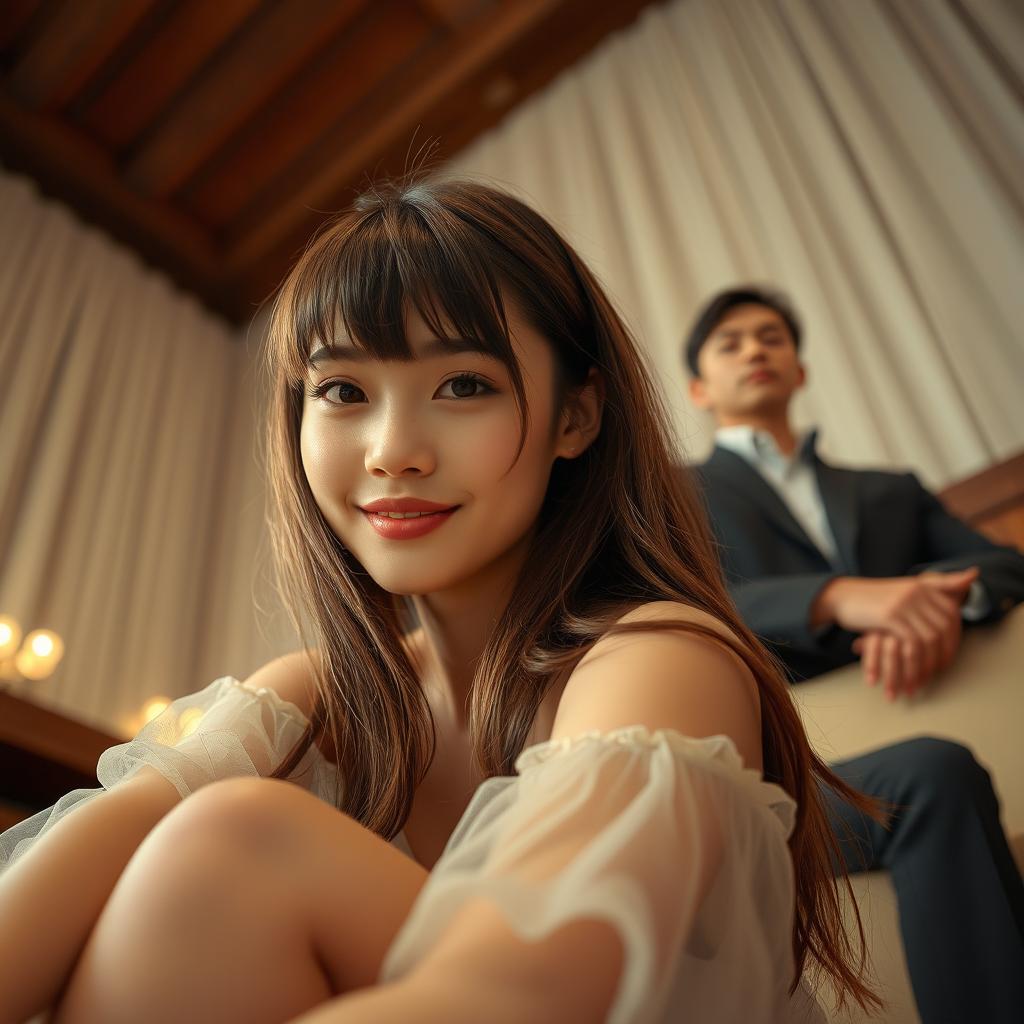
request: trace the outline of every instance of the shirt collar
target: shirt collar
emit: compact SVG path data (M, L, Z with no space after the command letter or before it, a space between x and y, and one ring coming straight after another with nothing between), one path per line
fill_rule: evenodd
M755 464L769 465L774 464L786 468L798 463L812 464L816 454L816 446L819 433L818 428L810 428L797 433L797 446L792 457L785 456L780 452L772 435L766 431L758 430L749 425L736 425L717 429L714 442L719 446L730 450Z

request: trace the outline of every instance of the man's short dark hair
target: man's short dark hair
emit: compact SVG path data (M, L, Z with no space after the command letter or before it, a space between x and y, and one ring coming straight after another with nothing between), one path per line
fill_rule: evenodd
M770 308L781 316L790 331L795 347L799 349L801 338L801 325L788 300L782 293L754 286L742 286L722 291L709 300L697 317L691 329L683 350L685 363L694 377L699 377L698 355L708 337L732 308L742 305L755 304Z

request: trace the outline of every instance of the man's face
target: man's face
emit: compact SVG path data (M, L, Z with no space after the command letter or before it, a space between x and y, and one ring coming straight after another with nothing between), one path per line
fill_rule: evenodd
M690 396L696 406L711 411L720 422L741 422L745 417L770 415L784 412L793 393L805 382L805 371L799 361L795 344L785 320L771 308L758 304L746 304L731 308L712 331L699 352L697 363L700 376L690 381Z

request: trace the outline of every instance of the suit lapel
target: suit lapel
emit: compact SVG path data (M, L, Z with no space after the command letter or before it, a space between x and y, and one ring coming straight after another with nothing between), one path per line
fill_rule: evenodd
M820 558L824 557L817 546L799 524L775 489L741 456L727 449L716 446L706 464L707 468L714 472L748 497L776 529Z
M857 548L859 525L856 474L831 467L815 455L814 464L821 495L843 565L847 572L857 575L859 563Z

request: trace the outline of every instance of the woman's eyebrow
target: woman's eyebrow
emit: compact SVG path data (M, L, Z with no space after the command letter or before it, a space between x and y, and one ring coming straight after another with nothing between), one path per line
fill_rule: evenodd
M414 354L415 358L446 356L468 353L476 353L488 356L493 355L479 339L446 338L432 340L417 348ZM352 346L335 343L320 347L308 357L307 362L314 369L319 363L332 360L341 360L359 362L367 362L376 358L372 353Z

